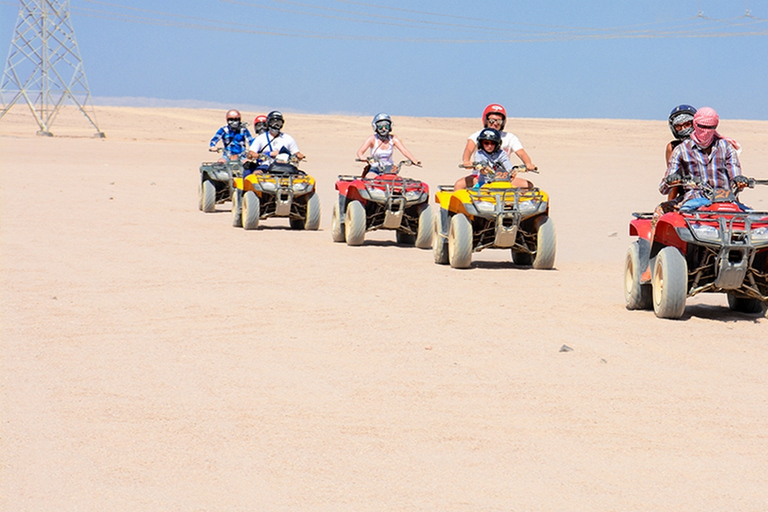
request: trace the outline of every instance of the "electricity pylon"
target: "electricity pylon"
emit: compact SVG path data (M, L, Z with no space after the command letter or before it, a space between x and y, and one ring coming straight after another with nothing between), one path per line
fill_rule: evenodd
M0 98L4 107L0 115L0 120L20 99L26 101L39 126L38 135L51 136L50 128L64 102L69 98L97 131L96 136L104 137L96 122L90 93L69 13L69 0L20 0L19 14L0 87ZM11 94L13 98L6 104L6 96Z

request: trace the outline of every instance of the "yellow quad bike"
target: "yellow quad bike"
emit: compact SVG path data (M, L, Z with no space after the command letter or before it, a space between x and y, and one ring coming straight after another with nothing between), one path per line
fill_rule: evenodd
M514 263L539 269L550 269L554 266L556 250L556 235L553 221L549 216L549 195L536 187L526 188L513 187L507 173L497 173L482 164L475 164L474 168L485 174L488 181L478 188L455 190L453 186L440 186L435 198L439 206L438 212L435 216L433 249L435 264L449 264L454 268L470 268L473 253L488 248L510 249ZM512 172L525 172L525 166L516 166Z
M253 230L258 228L260 220L276 217L288 218L292 229L318 230L320 224L321 210L320 199L316 192L315 179L298 169L298 160L295 156L279 155L264 172L251 174L244 178L235 177L232 204L232 223L234 227L241 227L247 230Z

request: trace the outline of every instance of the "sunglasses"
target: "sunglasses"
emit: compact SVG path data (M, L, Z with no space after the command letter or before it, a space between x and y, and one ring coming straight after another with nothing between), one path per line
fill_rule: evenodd
M503 124L503 119L487 119L487 124L490 125L499 125L499 126Z
M716 129L717 127L717 125L713 126L704 125L700 124L695 125L699 128L704 129Z
M392 124L386 121L381 121L376 124L377 129L385 129L383 128L390 129Z

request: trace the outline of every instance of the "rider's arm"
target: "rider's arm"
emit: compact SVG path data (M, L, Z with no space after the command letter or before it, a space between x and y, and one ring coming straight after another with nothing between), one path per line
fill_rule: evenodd
M726 160L725 164L728 174L729 178L729 182L732 181L735 176L741 175L741 168L737 151L730 143L726 143Z
M668 194L672 188L666 181L667 176L677 173L677 174L681 174L681 168L680 164L682 160L683 145L681 144L674 149L670 158L669 164L659 186L659 190L661 194Z
M366 140L360 147L357 151L356 155L357 159L365 159L365 152L369 149L373 147L374 137L373 135L366 139Z
M398 138L393 136L392 141L393 145L408 159L412 162L416 163L420 163L415 158L405 147Z
M225 132L223 127L219 129L211 140L210 143L210 147L215 147L218 142L223 136Z
M524 149L520 149L516 151L515 152L515 153L520 159L526 167L528 169L535 169L535 167L526 151Z
M472 162L471 158L476 148L476 142L470 138L467 141L462 157L462 161L465 166L471 166Z

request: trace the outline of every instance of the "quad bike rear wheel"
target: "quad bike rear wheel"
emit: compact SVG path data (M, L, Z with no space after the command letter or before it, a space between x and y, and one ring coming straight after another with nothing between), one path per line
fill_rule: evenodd
M349 246L359 246L363 244L365 236L366 226L366 214L365 209L361 203L355 200L351 202L347 205L345 223L345 235L346 241Z
M318 230L320 224L321 214L320 198L316 193L312 193L307 201L306 217L304 223L304 229L312 231Z
M213 183L209 180L203 180L200 186L200 209L204 212L208 213L215 211L216 197L216 189Z
M258 228L260 215L260 200L254 191L247 191L243 197L242 214L242 227L246 230L254 230Z
M537 250L532 265L534 269L552 269L554 265L556 253L556 234L554 224L550 217L543 215L536 219L534 225L537 230Z
M332 219L332 238L333 242L345 242L345 230L342 224L341 220L340 207L338 199L335 203L333 208Z
M647 310L652 308L653 302L651 284L640 284L641 276L647 264L647 249L645 258L641 258L641 247L639 241L635 241L630 246L627 252L625 261L624 284L624 293L627 310Z
M652 281L652 291L654 312L658 318L679 319L685 310L685 303L687 295L687 264L685 259L676 247L669 246L663 248L656 257Z
M758 313L762 311L764 306L762 300L739 296L733 293L728 293L727 297L729 308L733 311L744 313Z
M440 215L434 215L433 238L433 244L432 246L434 259L435 263L444 265L449 263L448 252L448 244L447 239L441 236L441 219Z
M473 235L471 223L464 214L455 214L451 220L448 241L448 246L449 260L451 267L460 269L469 268L471 264Z
M232 194L232 227L242 227L242 191L238 190L234 190Z
M419 213L417 233L414 244L417 248L424 249L428 249L432 247L433 233L433 211L431 205L427 204L423 204Z

